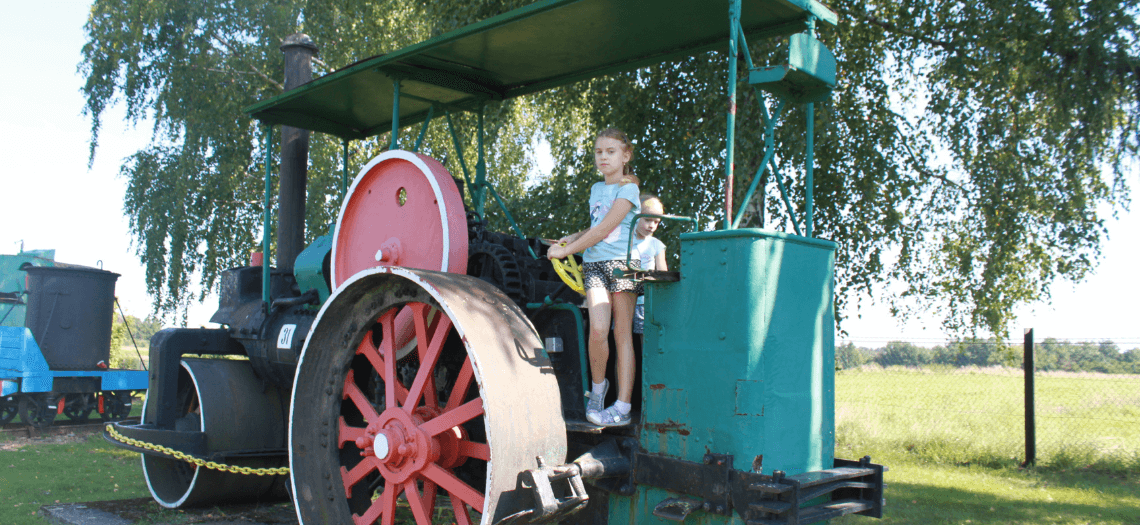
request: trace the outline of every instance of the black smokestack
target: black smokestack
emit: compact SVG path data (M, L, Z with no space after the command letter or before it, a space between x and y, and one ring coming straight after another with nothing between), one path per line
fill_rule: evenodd
M281 162L279 174L279 208L277 230L277 253L276 268L292 273L295 259L304 247L305 209L308 153L309 147L309 131L288 126L281 126ZM285 90L291 90L312 80L312 59L318 49L307 35L296 33L287 37L280 48L284 55Z

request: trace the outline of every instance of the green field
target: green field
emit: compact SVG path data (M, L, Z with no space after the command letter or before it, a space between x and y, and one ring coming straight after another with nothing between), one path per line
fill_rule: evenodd
M999 468L1016 466L1025 460L1024 387L1021 371L1005 369L945 369L865 368L836 374L836 413L837 441L846 444L863 443L878 449L905 452L923 461L952 465L976 465ZM1035 377L1037 465L1055 469L1089 468L1108 473L1128 473L1140 468L1140 376L1085 373L1043 373Z

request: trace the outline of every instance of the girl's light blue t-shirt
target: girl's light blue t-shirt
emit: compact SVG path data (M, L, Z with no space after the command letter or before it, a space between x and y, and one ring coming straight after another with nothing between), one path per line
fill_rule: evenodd
M639 187L633 183L608 185L603 182L597 182L591 188L589 203L589 209L591 224L591 228L600 223L612 207L615 200L621 198L629 201L633 206L618 226L601 241L584 251L583 258L584 262L595 262L613 260L625 261L630 232L630 223L634 216L640 211Z

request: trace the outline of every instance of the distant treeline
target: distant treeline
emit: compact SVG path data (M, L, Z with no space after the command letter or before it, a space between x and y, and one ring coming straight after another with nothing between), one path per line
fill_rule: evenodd
M121 314L116 311L113 319L111 348L116 348L123 346L131 346L135 344L143 348L149 347L150 338L156 333L164 328L161 319L151 316L144 319L140 319L132 315L126 315L127 325L123 324Z
M1024 347L993 339L969 339L931 348L921 347L905 341L894 341L881 348L860 348L849 342L836 347L836 369L850 369L873 363L884 367L893 366L917 367L931 365L942 365L956 367L981 366L1001 366L1022 368ZM1039 371L1062 371L1140 374L1140 348L1123 351L1113 342L1070 342L1048 338L1034 345L1034 368Z

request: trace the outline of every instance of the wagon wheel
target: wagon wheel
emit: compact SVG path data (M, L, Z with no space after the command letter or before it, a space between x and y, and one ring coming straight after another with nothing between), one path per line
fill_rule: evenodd
M36 428L41 429L50 426L54 420L57 414L57 409L56 400L47 394L29 394L20 397L19 404L19 412L24 422Z
M19 404L14 396L7 396L0 399L0 425L6 424L12 421L18 413L19 408Z
M95 395L86 393L74 393L72 394L66 394L64 398L64 405L63 414L67 416L70 420L78 422L86 422L95 408L93 400Z
M533 496L515 491L519 471L535 468L537 455L554 464L565 459L565 431L556 383L535 330L508 297L488 284L466 276L399 268L380 268L360 273L338 290L315 322L299 362L293 395L290 446L294 501L302 523L392 524L398 513L409 515L420 525L440 520L462 524L489 523L534 505ZM391 343L399 311L411 311L415 327L415 358L398 363ZM454 517L436 515L436 505L445 506Z
M129 416L133 402L130 391L105 391L101 393L102 399L102 405L100 413L101 419L105 422L124 419Z

